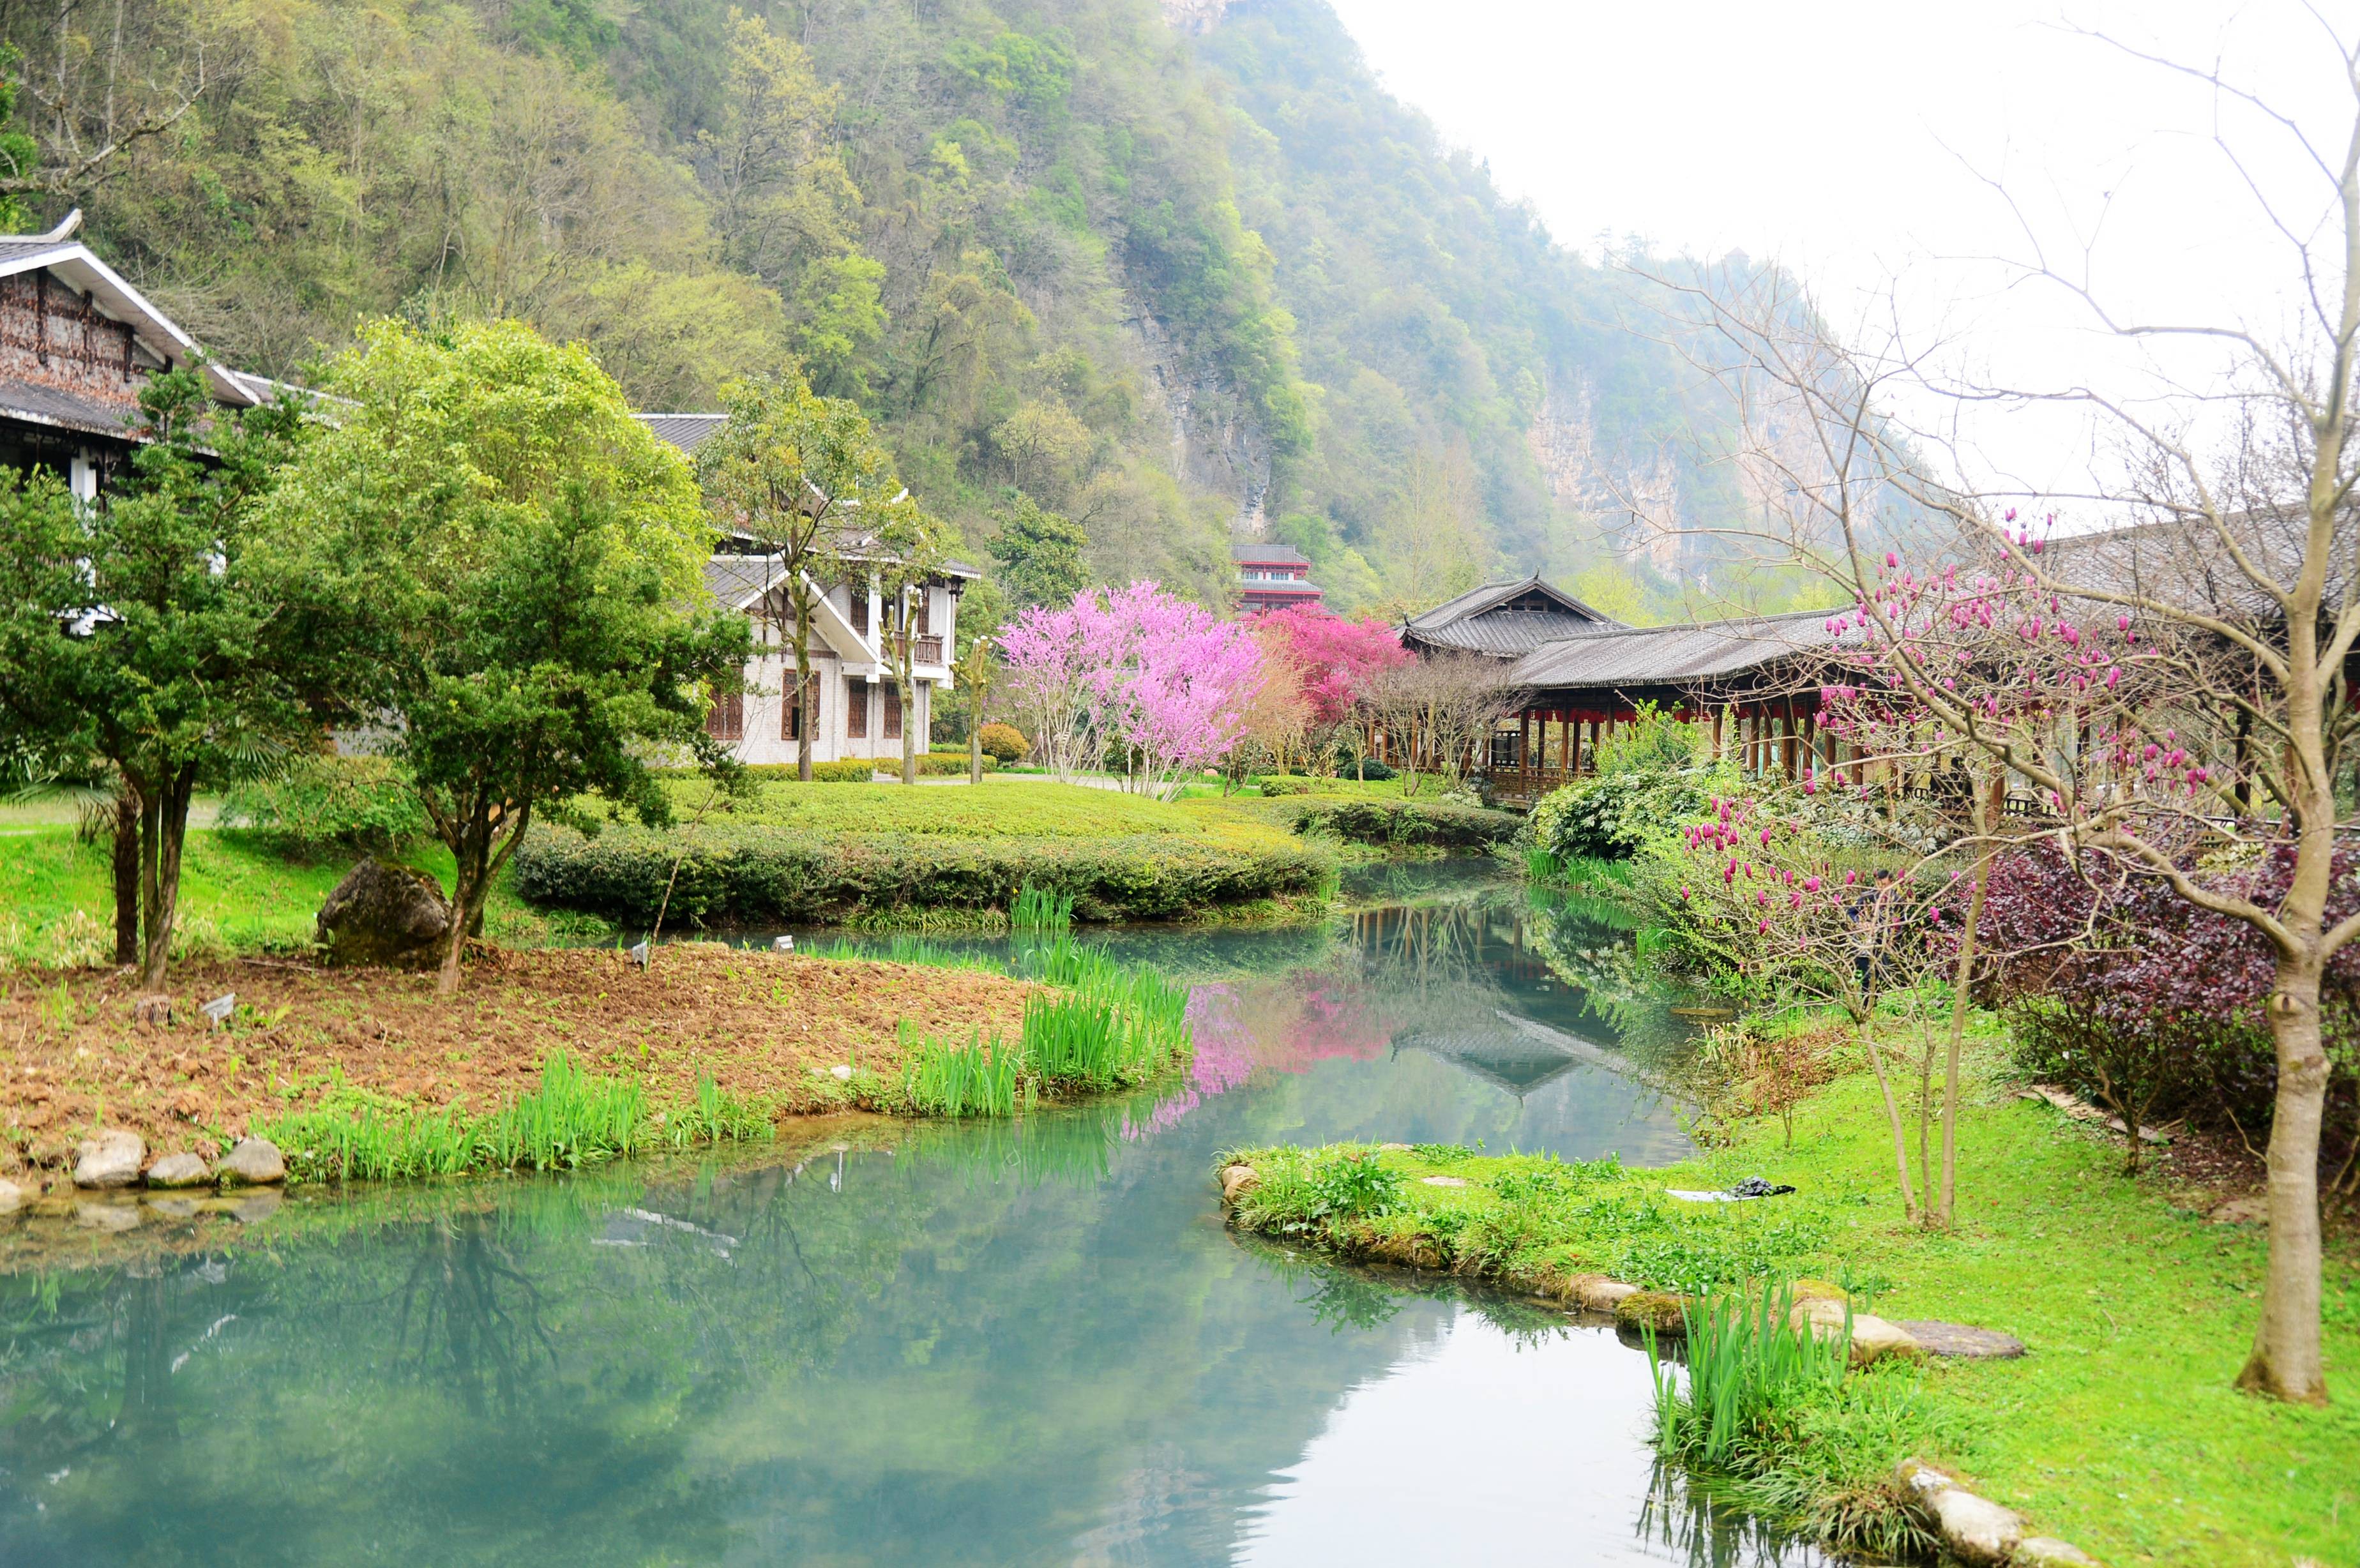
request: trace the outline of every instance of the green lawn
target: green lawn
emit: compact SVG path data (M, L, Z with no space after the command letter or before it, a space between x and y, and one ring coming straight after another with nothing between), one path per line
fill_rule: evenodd
M186 838L174 951L180 955L302 949L311 942L317 910L353 862L341 858L309 865L270 854L244 834L191 828ZM76 843L71 826L38 825L0 833L0 965L97 964L111 961L113 906L109 857L103 844ZM545 941L555 935L597 935L577 916L554 921L521 904L503 878L495 886L486 907L486 930L494 939L516 942ZM433 844L398 857L451 885L453 862L446 850Z
M2119 1150L2044 1105L2016 1098L1993 1078L1998 1041L1983 1036L1977 1101L1961 1122L1961 1223L1951 1235L1927 1235L1902 1224L1882 1108L1865 1073L1841 1078L1797 1111L1793 1148L1782 1149L1775 1121L1742 1126L1736 1144L1665 1170L1530 1175L1544 1160L1472 1157L1429 1149L1382 1157L1406 1177L1404 1214L1300 1233L1358 1250L1384 1238L1426 1237L1463 1266L1527 1280L1547 1271L1593 1270L1666 1289L1760 1272L1842 1281L1885 1318L1940 1318L2013 1332L2031 1348L2019 1362L1939 1362L1904 1376L1923 1387L1903 1434L1865 1443L1847 1462L1866 1481L1914 1449L2110 1563L2235 1564L2352 1563L2360 1554L2360 1279L2350 1246L2339 1246L2329 1266L2327 1355L2338 1403L2323 1410L2281 1407L2232 1390L2247 1350L2264 1258L2259 1227L2214 1224L2173 1203L2168 1178L2125 1179ZM1320 1155L1276 1149L1237 1155L1271 1175L1240 1212L1242 1223L1274 1231L1306 1216ZM1701 1206L1664 1200L1664 1188L1716 1189L1753 1173L1797 1186L1797 1195L1746 1204ZM1441 1171L1471 1181L1464 1190L1426 1187L1414 1179Z

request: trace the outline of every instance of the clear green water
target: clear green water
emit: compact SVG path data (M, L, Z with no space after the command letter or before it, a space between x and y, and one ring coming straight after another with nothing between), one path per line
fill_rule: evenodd
M0 1563L978 1564L1804 1563L1817 1559L1683 1502L1646 1454L1647 1363L1608 1333L1514 1302L1404 1287L1239 1240L1223 1229L1207 1174L1218 1149L1288 1138L1460 1140L1653 1161L1686 1148L1671 1106L1642 1081L1681 1036L1661 1000L1620 982L1615 933L1440 866L1396 890L1419 898L1308 932L1124 936L1124 945L1196 979L1200 1047L1192 1082L1014 1127L849 1124L708 1161L290 1202L209 1251L156 1222L59 1266L83 1239L18 1222L0 1290Z

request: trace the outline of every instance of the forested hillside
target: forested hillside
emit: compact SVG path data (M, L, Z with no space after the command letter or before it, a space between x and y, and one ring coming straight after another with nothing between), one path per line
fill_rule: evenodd
M1636 309L1627 279L1574 258L1377 83L1324 0L1189 5L1179 27L1151 0L798 0L736 7L718 0L124 0L115 6L0 2L0 30L21 54L17 120L38 143L38 170L15 184L38 223L83 204L93 243L226 359L296 378L373 312L435 319L504 311L591 345L644 408L709 408L722 382L793 356L823 392L858 398L890 435L907 482L980 552L1024 497L1082 525L1093 570L1112 580L1147 573L1218 601L1232 530L1269 533L1304 547L1340 606L1420 606L1500 570L1549 569L1620 614L1639 615L1682 563L1666 523L1724 514L1737 499L1694 453L1725 415L1672 352L1616 325ZM1601 532L1655 549L1614 564Z

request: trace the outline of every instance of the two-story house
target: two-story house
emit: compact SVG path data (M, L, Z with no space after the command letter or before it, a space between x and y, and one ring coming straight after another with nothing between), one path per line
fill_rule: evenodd
M870 539L839 539L831 553L846 567L840 581L812 583L818 594L809 643L812 680L799 694L794 678L793 618L783 562L748 539L728 539L705 565L705 586L716 602L750 617L757 652L745 670L747 691L720 698L708 716L707 733L731 746L748 764L793 764L803 726L810 724L815 762L873 758L885 766L899 761L903 739L896 651L900 637L911 639L915 750L926 751L934 702L953 688L957 605L967 584L981 574L972 566L951 561L901 608L880 589L874 568L887 563ZM654 432L688 452L718 429L727 416L716 414L642 414Z

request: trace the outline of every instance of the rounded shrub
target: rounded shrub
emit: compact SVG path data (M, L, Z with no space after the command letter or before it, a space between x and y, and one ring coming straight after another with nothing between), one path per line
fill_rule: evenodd
M1012 726L1003 723L993 723L984 726L978 735L978 744L982 751L1004 766L1013 766L1029 755L1032 747L1022 733Z

